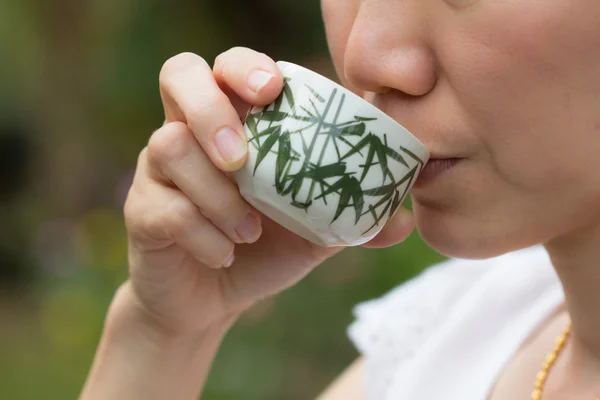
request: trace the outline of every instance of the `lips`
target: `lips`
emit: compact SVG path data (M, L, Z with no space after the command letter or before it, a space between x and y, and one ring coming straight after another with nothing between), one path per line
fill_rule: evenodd
M416 188L422 187L432 182L453 169L460 159L458 158L450 158L434 159L436 158L430 160L423 169L417 180L414 185L415 189Z

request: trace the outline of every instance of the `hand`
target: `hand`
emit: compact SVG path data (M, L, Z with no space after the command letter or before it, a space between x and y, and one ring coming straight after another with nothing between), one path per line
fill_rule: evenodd
M246 48L234 48L218 56L212 69L200 56L187 53L176 56L166 62L160 74L160 90L165 112L165 124L153 134L147 146L140 154L136 174L125 207L125 215L129 238L130 288L138 304L161 326L178 333L193 333L230 316L238 314L258 299L277 293L294 284L326 259L338 252L341 248L321 248L296 235L263 216L242 198L237 187L227 174L243 166L247 156L247 143L241 119L251 105L265 105L271 103L283 89L283 79L274 61L265 55ZM389 246L405 239L415 226L409 210L401 209L383 231L366 246L373 247Z

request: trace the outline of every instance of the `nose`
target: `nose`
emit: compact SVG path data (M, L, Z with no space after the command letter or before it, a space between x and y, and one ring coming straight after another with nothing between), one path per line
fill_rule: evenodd
M345 48L343 72L348 83L357 88L365 91L385 93L391 89L400 91L412 96L422 96L430 92L435 86L437 80L435 59L427 43L424 15L419 5L420 1L408 0L398 1L364 0L358 10Z

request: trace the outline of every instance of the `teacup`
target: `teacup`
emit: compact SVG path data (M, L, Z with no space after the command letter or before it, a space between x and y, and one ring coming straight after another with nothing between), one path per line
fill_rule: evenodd
M379 233L401 205L429 158L426 147L406 129L373 105L340 85L316 73L298 65L280 61L276 62L284 77L284 88L280 96L271 104L265 107L253 107L246 116L244 124L249 143L249 156L246 165L234 174L242 195L249 203L266 216L300 236L320 246L356 246L367 242Z

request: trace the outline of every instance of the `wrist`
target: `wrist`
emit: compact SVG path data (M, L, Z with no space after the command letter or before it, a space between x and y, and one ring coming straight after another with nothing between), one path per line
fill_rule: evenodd
M147 309L139 299L129 281L121 286L117 291L109 309L106 321L106 327L107 331L119 330L123 329L134 330L140 335L162 347L166 345L178 345L193 344L207 334L224 336L242 313L233 312L212 318L201 331L181 331L165 322L151 311Z
M108 313L102 339L95 358L93 366L81 396L82 400L117 398L143 399L150 400L198 398L215 356L223 338L236 319L235 315L224 317L219 321L207 325L202 331L193 332L179 332L164 326L138 302L128 282L117 291Z

